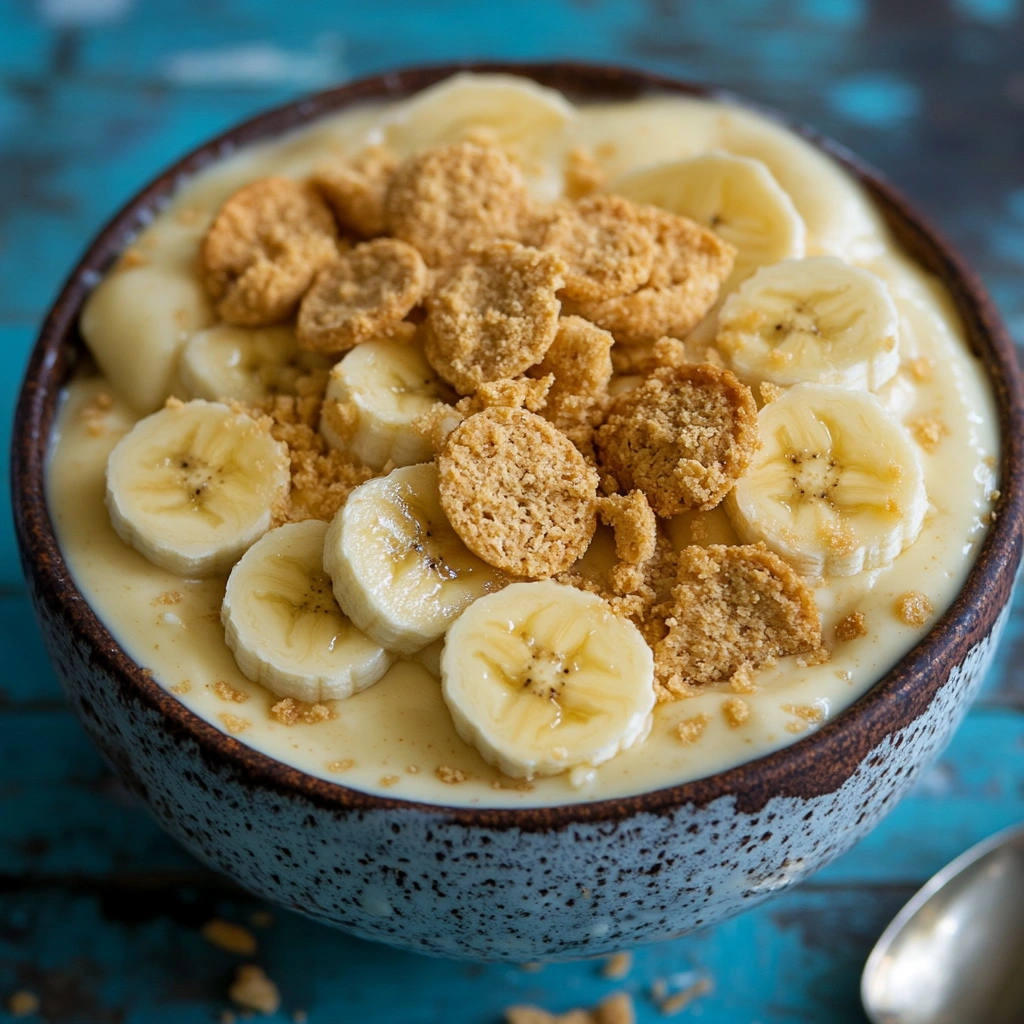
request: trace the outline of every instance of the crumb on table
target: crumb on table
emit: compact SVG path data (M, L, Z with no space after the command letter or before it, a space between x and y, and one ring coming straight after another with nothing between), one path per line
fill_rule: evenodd
M215 917L204 924L202 930L203 939L222 950L232 953L249 956L253 955L257 949L257 941L254 935L244 926Z
M268 978L262 968L253 964L240 965L228 992L229 998L237 1005L247 1010L252 1010L268 1016L276 1013L280 1005L280 996L278 988L272 980Z

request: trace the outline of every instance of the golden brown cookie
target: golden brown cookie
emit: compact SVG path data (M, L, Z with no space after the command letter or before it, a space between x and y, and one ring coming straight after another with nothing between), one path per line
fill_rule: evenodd
M502 238L518 239L520 221L529 205L529 196L522 175L501 149L472 142L463 142L424 150L400 164L390 183L385 197L385 212L388 228L393 235L415 246L430 266L438 267L449 263L476 243Z
M310 181L332 208L338 221L343 227L364 238L368 238L383 234L386 229L384 205L387 189L398 163L393 153L384 146L370 146L351 160L339 159L321 164L314 168Z
M637 217L655 239L655 256L648 282L631 293L606 299L566 302L566 312L576 312L611 332L618 341L626 344L652 342L664 335L682 337L702 319L716 300L721 284L732 270L735 250L713 233L692 221L652 206L637 206Z
M290 316L318 270L338 254L337 231L333 215L315 190L283 177L270 177L257 180L239 190L225 203L210 226L201 248L201 271L206 288L215 301L218 314L228 323L256 326L277 322Z
M469 394L483 383L518 375L542 359L556 336L560 303L556 294L563 284L564 264L556 255L510 242L491 242L474 251L458 264L427 301L425 352L433 368L462 394Z
M470 549L488 563L517 577L546 578L569 567L585 552L596 529L597 475L565 436L540 416L522 409L494 407L469 417L450 434L437 460L441 505L456 532Z
M779 657L816 650L821 644L821 628L812 590L800 575L763 545L741 545L689 546L680 553L677 580L665 621L668 633L654 645L656 680L670 694L687 696L693 686L727 680L740 670L760 668Z
M574 203L559 204L536 230L537 246L557 253L567 264L563 293L566 298L581 302L606 300L635 291L650 279L655 257L655 242L640 207L620 197L612 195L595 195Z
M421 300L427 285L427 270L421 256L412 246L394 239L382 238L360 244L322 269L302 301L299 312L296 335L300 348L311 351L340 353L372 338L389 334Z
M571 430L583 426L596 426L604 417L609 400L608 386L612 373L611 351L614 340L608 332L579 317L560 317L556 337L541 362L528 370L528 375L538 379L552 374L554 378L542 415L562 430Z
M642 384L615 399L605 422L596 433L596 446L601 467L613 475L623 490L642 489L657 514L667 518L691 508L710 509L716 507L748 467L758 445L757 410L751 390L728 371L706 364L657 368Z

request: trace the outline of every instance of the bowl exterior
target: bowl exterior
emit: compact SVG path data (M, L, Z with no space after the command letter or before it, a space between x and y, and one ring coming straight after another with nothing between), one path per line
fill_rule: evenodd
M881 819L949 741L979 686L1008 615L1008 603L992 628L950 672L923 713L878 742L840 785L814 796L771 796L762 802L728 794L705 803L687 802L655 812L638 811L621 820L559 822L524 829L501 821L490 824L422 806L338 809L306 794L256 778L174 729L166 714L121 686L67 630L65 617L37 593L34 604L48 650L74 711L118 775L146 805L159 824L202 861L232 877L255 894L362 937L421 952L462 959L516 962L569 959L617 951L639 943L668 939L731 916L812 874L849 848Z
M997 406L1002 446L997 516L961 594L916 648L850 709L790 747L708 778L620 800L553 808L503 809L436 807L367 794L303 774L257 752L197 718L126 655L80 594L61 555L46 506L44 463L61 387L72 373L82 345L75 326L85 297L104 271L185 177L240 146L273 136L355 102L410 94L460 69L449 66L401 72L355 82L267 113L200 147L139 193L98 236L75 269L43 325L19 399L12 444L11 487L20 554L44 640L70 703L112 766L163 826L197 856L261 896L362 936L415 950L468 959L517 961L579 958L678 935L734 914L805 877L848 849L882 817L947 743L980 683L1006 619L1024 537L1024 394L1012 343L980 285L958 257L882 178L836 145L800 130L860 178L904 248L946 284L961 315L969 343L988 369ZM628 99L652 90L721 97L721 93L639 72L563 64L472 67L521 73L580 98Z

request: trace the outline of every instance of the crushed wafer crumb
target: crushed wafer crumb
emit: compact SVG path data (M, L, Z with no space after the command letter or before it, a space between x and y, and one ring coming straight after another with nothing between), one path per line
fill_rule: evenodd
M634 490L625 495L609 495L599 499L597 508L600 519L614 530L616 555L621 561L636 564L646 563L654 556L657 542L657 523L656 518L644 493L639 490Z
M87 433L94 437L102 436L106 429L106 419L113 406L113 397L105 391L99 391L89 401L82 406L80 414L86 426Z
M229 713L220 713L217 717L222 723L227 731L232 734L238 734L250 727L251 723L249 720Z
M768 404L781 398L785 393L784 389L774 383L767 381L762 381L759 385L759 391L763 403Z
M554 376L549 374L538 379L530 378L506 378L482 384L475 393L460 400L454 407L459 416L464 418L488 408L500 407L511 408L524 408L531 412L540 412L545 409L548 395L554 383Z
M932 360L927 357L921 356L909 360L906 365L911 375L917 382L924 383L932 379L934 372L934 364Z
M742 699L738 697L731 697L722 702L722 711L730 727L737 728L748 720L750 713L749 705Z
M352 768L355 763L353 759L347 758L326 763L326 770L332 773L339 773L344 772Z
M926 623L933 612L933 606L928 596L916 591L908 591L897 598L893 609L897 618L905 625L913 627L920 627Z
M604 418L610 401L608 387L613 371L611 352L614 341L610 333L579 317L559 317L556 336L540 363L526 371L533 378L554 377L541 414L561 430L566 431L583 426L597 427Z
M544 579L571 566L588 547L596 528L597 473L563 434L540 416L521 409L491 408L467 418L449 437L437 460L441 504L449 520L467 547L486 562L513 575Z
M678 1014L698 998L709 993L713 988L713 984L710 979L705 978L697 981L688 987L661 1000L658 1007L660 1013L664 1016L670 1016Z
M735 250L711 232L692 221L652 206L637 206L637 218L655 239L655 256L648 282L631 293L597 301L567 302L565 312L575 312L610 331L618 341L627 344L652 342L665 335L682 337L702 319L716 301L721 284L732 270Z
M789 703L782 705L782 710L789 714L793 715L805 722L811 725L818 725L824 720L825 716L823 709L815 705L796 705Z
M602 968L601 973L604 978L612 980L623 980L631 972L633 961L632 953L627 952L618 952L607 958Z
M688 745L695 743L700 739L706 728L712 722L712 716L707 713L701 713L679 722L676 730L679 739L683 744Z
M563 294L568 299L582 302L606 300L635 291L649 279L655 256L655 242L643 219L637 216L638 207L619 196L603 194L585 198L576 203L558 203L534 230L536 247L554 251L566 264Z
M461 394L470 394L485 382L516 376L542 359L557 335L560 304L556 294L563 284L564 265L557 255L503 240L476 248L456 266L427 301L425 351L431 366Z
M416 247L430 266L439 267L450 263L477 242L519 238L520 224L529 205L529 195L521 173L500 148L469 141L429 148L409 158L398 167L387 189L385 200L386 224L394 236Z
M504 1019L506 1024L635 1024L635 1011L632 998L628 993L620 992L609 996L590 1011L579 1009L571 1010L563 1014L554 1014L534 1006L514 1006L506 1009Z
M40 1005L40 1000L36 994L27 990L18 990L11 994L7 1001L7 1010L13 1017L18 1018L32 1015L38 1012Z
M238 703L243 703L249 699L249 694L234 687L225 680L218 680L213 686L214 692L221 700Z
M914 438L923 449L930 453L935 452L941 442L949 433L948 428L941 419L931 416L922 416L911 421L907 424Z
M436 777L442 782L449 785L454 785L467 781L467 775L459 769L446 765L440 765L435 770Z
M237 1005L245 1009L254 1011L268 1016L276 1013L280 1005L280 996L277 986L266 975L261 967L250 963L239 967L228 991L229 998Z
M183 595L178 591L166 591L157 596L151 603L155 606L165 606L179 604L183 599Z
M423 297L427 286L427 268L417 250L406 243L392 238L380 238L359 244L321 269L300 305L296 333L298 346L306 351L340 353L371 339L387 335L398 327Z
M812 591L808 584L777 555L761 545L735 545L689 546L679 553L677 582L671 592L671 601L662 606L666 635L653 644L657 688L666 696L688 696L693 686L729 679L742 668L753 670L773 662L778 657L818 649L821 641L820 623Z
M715 508L749 466L758 444L757 411L752 392L731 373L703 363L656 369L640 386L615 398L607 418L596 434L596 445L601 468L612 474L624 490L638 488L645 492L655 512L667 518L691 508Z
M149 257L136 248L132 247L125 250L118 260L114 269L118 271L128 270L147 265L150 261Z
M379 779L379 783L382 787L389 788L395 785L401 781L400 775L390 774L383 776Z
M384 207L386 192L398 163L394 154L384 146L369 146L350 160L338 159L317 165L311 174L310 181L328 203L341 226L360 236L367 238L383 234L387 228Z
M335 713L327 705L320 703L309 703L291 698L284 698L272 706L270 710L271 715L284 725L291 726L299 723L316 724L335 718Z
M806 652L799 654L796 658L796 664L800 667L811 667L827 663L831 658L831 650L823 644L821 646Z
M838 621L833 632L836 642L849 642L867 635L868 631L866 626L864 613L858 611L854 611Z
M756 682L752 666L744 661L729 678L730 689L735 693L744 694L753 694L758 692L759 688Z
M292 313L318 270L338 254L337 229L331 211L315 190L283 177L267 177L244 186L225 203L210 226L201 248L202 275L206 288L215 301L218 314L229 323L257 326L281 321Z
M567 155L564 171L564 193L568 199L580 199L598 191L603 187L607 179L606 173L590 151L582 147L573 147Z
M185 695L191 691L191 682L189 679L185 679L176 684L174 684L169 687L170 691L176 695Z
M250 956L256 952L258 943L254 935L245 927L222 919L214 918L203 925L201 933L204 939L211 944L225 951L236 954Z

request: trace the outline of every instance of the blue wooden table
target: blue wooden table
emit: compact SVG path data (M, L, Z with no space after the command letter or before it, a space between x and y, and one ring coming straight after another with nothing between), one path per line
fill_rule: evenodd
M1020 344L1024 339L1024 0L530 0L484 5L462 0L302 0L0 0L0 395L5 429L37 322L85 241L127 196L171 158L246 115L312 88L397 65L471 57L612 60L726 85L807 119L881 167L937 221L980 270ZM508 1003L530 1001L558 1010L592 1003L618 986L635 993L641 1023L661 1019L649 991L658 978L677 988L707 977L715 987L679 1015L712 1024L863 1021L856 990L863 959L886 921L929 875L972 843L1024 816L1024 601L1020 605L985 691L944 757L882 826L846 856L796 890L715 929L640 951L624 982L606 981L593 961L532 971L439 962L354 940L280 910L257 933L259 961L282 990L285 1014L304 1009L311 1024L489 1024ZM32 621L21 578L5 499L0 516L0 1004L19 989L39 996L41 1020L79 1024L190 1024L217 1020L238 957L208 945L198 929L214 915L245 923L265 908L195 862L161 834L106 769L65 708Z

